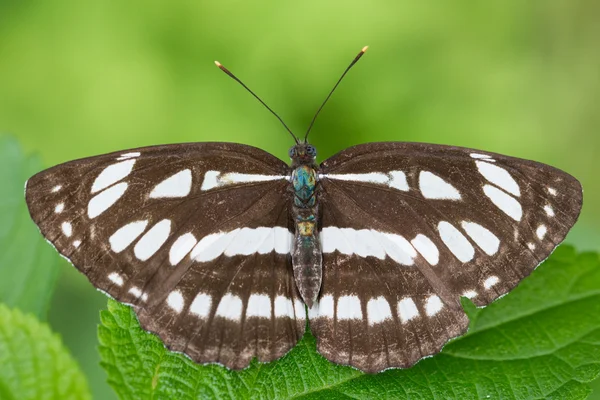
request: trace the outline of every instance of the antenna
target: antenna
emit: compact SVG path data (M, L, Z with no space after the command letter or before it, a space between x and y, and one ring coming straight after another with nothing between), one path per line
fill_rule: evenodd
M297 144L300 144L298 139L284 122L277 114L250 89L239 79L219 62L215 61L216 66L222 70L225 73L236 81L241 85L251 94L264 106L282 123L285 128L292 136Z
M353 60L343 73L328 95L325 100L321 105L314 116L309 126L304 138L304 142L306 142L309 133L312 128L315 121L320 112L331 96L344 77L350 69L354 66L367 50L369 46L365 46Z

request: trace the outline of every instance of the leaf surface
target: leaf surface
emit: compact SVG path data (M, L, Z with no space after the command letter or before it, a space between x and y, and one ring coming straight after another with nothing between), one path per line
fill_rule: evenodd
M47 325L39 321L31 314L26 315L17 309L9 309L5 304L0 304L0 400L82 400L91 398L85 378L78 366L62 343L58 335L53 333Z
M293 350L280 360L267 364L252 363L248 369L239 372L231 371L217 365L198 365L180 354L169 352L158 338L140 328L135 315L130 308L112 300L108 301L108 310L102 312L99 333L102 364L109 376L109 382L122 399L144 398L161 399L177 398L184 399L218 398L231 399L372 399L454 399L485 398L500 399L585 399L591 390L587 384L600 374L600 263L597 254L576 254L572 248L564 246L510 294L484 309L476 309L468 300L462 299L472 322L468 334L449 343L439 355L421 361L412 368L404 370L395 369L372 375L328 362L316 352L314 338L308 333Z
M26 312L31 312L41 320L46 320L47 308L59 273L58 258L52 247L46 242L30 218L24 198L24 186L27 179L42 168L38 157L25 157L15 140L7 136L0 136L0 185L2 192L0 199L0 267L0 301L12 307L17 307Z

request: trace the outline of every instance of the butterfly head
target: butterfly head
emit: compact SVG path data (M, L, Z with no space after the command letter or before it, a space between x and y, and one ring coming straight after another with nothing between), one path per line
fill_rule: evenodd
M300 143L293 146L289 149L288 154L290 158L294 164L313 164L316 158L317 152L316 148L312 145L307 143Z

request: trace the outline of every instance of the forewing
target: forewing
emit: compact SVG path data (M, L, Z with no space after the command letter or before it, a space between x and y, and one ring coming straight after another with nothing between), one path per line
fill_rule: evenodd
M281 356L296 344L304 329L304 310L294 286L289 256L288 168L282 161L259 149L244 145L223 143L192 143L141 148L74 161L51 168L32 177L26 185L26 199L32 218L48 241L98 288L117 300L133 305L144 328L158 334L169 348L183 352L198 362L217 362L232 368L244 368L255 355L261 361L269 361Z
M578 217L582 202L581 186L575 178L555 168L539 163L463 148L412 143L373 143L350 148L327 160L321 166L322 239L324 276L319 306L311 311L311 328L317 338L319 351L329 359L373 372L392 367L408 367L423 357L438 352L446 341L466 331L468 322L459 302L461 296L469 297L477 306L484 306L511 290L540 264L564 238ZM346 340L336 340L341 334Z

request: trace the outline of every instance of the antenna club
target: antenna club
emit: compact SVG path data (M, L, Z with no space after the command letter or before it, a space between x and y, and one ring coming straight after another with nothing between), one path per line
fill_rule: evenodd
M364 53L368 50L369 46L367 45L368 46L364 46L361 51L363 53Z
M218 61L214 61L215 65L220 68L222 67L222 64Z

